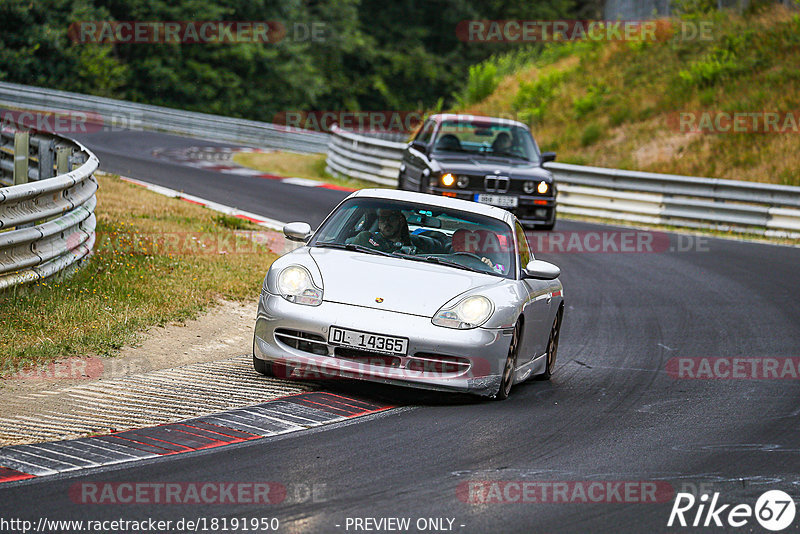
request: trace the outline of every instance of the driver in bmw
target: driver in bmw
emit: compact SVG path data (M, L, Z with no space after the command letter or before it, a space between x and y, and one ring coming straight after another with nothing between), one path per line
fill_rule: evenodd
M370 248L377 249L386 252L395 252L397 251L410 252L414 249L410 236L406 219L400 210L378 209L378 232L363 231L356 236L352 241L352 243Z

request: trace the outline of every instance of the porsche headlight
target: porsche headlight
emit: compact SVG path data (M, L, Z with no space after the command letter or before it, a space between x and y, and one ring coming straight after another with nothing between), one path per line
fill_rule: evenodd
M477 295L468 297L459 302L454 306L440 310L432 319L433 324L449 328L462 329L469 329L478 327L489 319L493 312L493 303L486 297Z
M304 305L317 306L322 303L322 290L316 287L313 282L310 273L302 266L294 265L286 268L281 271L277 279L277 288L282 297L291 302Z

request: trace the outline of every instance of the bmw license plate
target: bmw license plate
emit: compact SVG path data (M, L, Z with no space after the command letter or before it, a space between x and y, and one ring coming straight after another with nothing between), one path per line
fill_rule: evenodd
M505 208L514 208L518 207L518 197L516 196L495 195L489 194L476 194L474 200L479 203Z
M333 345L345 346L374 352L398 355L406 355L408 348L408 339L352 330L331 326L329 334L328 342Z

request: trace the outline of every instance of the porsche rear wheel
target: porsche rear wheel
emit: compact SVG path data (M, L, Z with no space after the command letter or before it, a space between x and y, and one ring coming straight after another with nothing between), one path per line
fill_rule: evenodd
M521 325L518 321L514 328L508 354L502 374L502 378L500 386L494 400L504 400L508 398L513 384L514 375L514 371L516 367L517 357L519 345Z
M556 360L559 340L560 335L561 321L563 314L563 308L560 308L555 317L548 341L547 350L547 362L545 371L538 377L544 380L549 380L553 374Z

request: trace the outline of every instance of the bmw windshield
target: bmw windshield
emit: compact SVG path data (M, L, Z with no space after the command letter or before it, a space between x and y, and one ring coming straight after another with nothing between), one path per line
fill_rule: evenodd
M479 154L485 157L495 157L509 159L516 159L534 163L538 163L539 159L538 151L530 133L526 128L512 123L464 120L459 121L449 120L441 123L433 148L433 153L474 154Z
M394 256L413 261L425 261L455 268L510 278L514 277L516 268L514 238L509 227L499 220L467 212L390 200L370 198L354 198L343 203L326 221L308 244L313 247L339 248L366 253Z

